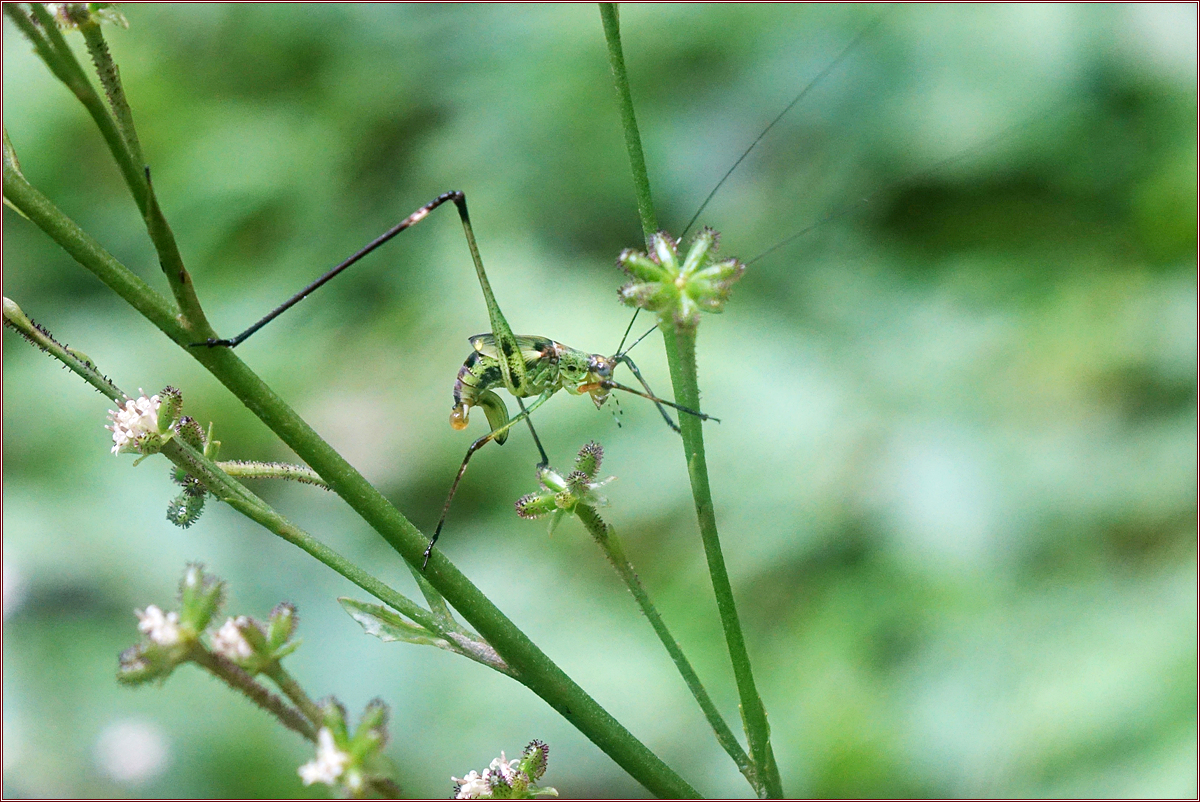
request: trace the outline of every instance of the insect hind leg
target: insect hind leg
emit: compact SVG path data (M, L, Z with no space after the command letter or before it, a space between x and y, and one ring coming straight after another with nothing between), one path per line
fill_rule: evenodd
M288 310L336 276L405 230L425 219L431 211L449 201L454 201L467 234L473 257L477 257L477 251L467 215L464 193L456 190L444 193L417 210L346 259L326 272L247 329L233 338L222 339L210 338L202 342L190 343L188 347L214 347L223 346L234 348L284 312Z

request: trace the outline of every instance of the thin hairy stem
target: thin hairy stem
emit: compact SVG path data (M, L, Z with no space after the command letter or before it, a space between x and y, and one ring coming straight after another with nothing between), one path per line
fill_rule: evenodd
M324 718L323 713L280 662L276 661L265 667L264 672L313 725L319 727Z
M257 705L275 716L286 727L298 733L311 742L316 742L316 727L303 715L254 680L249 674L226 658L208 651L198 644L191 651L188 656L191 661L204 668L235 690L240 692Z
M782 785L771 746L765 709L757 690L719 540L705 458L701 419L684 414L679 422L699 527L739 694L750 752L760 783L755 785L766 796L783 797ZM601 4L601 11L623 123L643 230L649 234L657 230L647 174L623 60L616 10L611 4ZM693 409L700 409L695 357L695 328L661 326L676 402Z
M33 44L38 55L84 106L98 127L132 194L140 212L181 315L181 324L200 340L215 335L205 317L171 229L163 214L151 182L149 167L144 164L118 71L97 24L86 20L82 25L90 52L114 110L110 112L63 37L50 13L37 2L29 6L38 21L37 25L14 4L4 4L4 11Z
M611 526L607 525L592 507L580 503L574 512L600 547L631 593L665 648L714 731L718 741L749 781L757 788L758 780L752 764L733 732L720 714L693 668L662 619L624 552L622 545Z

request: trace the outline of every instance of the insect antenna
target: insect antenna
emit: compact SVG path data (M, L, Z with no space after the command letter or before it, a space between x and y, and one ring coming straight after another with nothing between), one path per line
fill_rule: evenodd
M623 353L622 349L627 338L637 318L640 308L636 308L634 313L624 333L616 351L617 355Z
M618 353L612 358L615 360L619 360L631 351L643 340L650 334L658 329L657 323L649 329L634 342L629 348L622 351L618 347Z
M760 133L733 163L705 198L684 228L680 235L681 241L696 222L720 189L741 164L774 127L821 81L841 63L861 42L867 35L877 27L894 7L892 5L865 27L844 47L842 51L815 76L804 87L774 119L772 119ZM641 310L638 308L634 312L616 352L620 353L625 341ZM805 231L792 237L801 236Z
M751 265L800 238L829 223L852 214L863 209L873 201L885 194L935 175L939 172L1011 136L1020 130L1035 125L1059 110L1054 106L1012 125L956 154L887 184L882 185L868 195L832 211L800 230L788 236L752 258L746 259L744 264Z
M680 235L681 240L692 227L720 189L740 165L775 126L822 80L840 64L848 54L852 52L868 34L878 26L892 9L888 8L870 23L830 62L818 73L762 131L735 161L712 189L684 228Z

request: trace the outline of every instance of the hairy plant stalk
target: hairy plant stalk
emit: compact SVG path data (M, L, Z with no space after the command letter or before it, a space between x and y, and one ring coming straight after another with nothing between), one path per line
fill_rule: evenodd
M319 726L324 719L323 713L281 663L277 661L270 664L264 669L265 673L314 726Z
M130 157L123 137L117 125L71 51L52 16L40 4L32 3L29 7L32 14L38 18L36 24L20 4L4 2L3 11L34 46L35 52L48 68L78 99L92 118L116 159L123 177L143 215L146 208L146 190L141 166Z
M4 11L33 43L37 54L85 107L100 130L136 202L180 312L179 321L197 340L215 336L204 315L189 274L186 270L173 233L162 212L151 181L149 167L143 163L139 143L117 69L97 24L86 20L81 26L90 51L112 106L111 113L98 93L59 30L52 16L40 3L30 3L30 9L39 22L38 26L14 4L5 4Z
M285 702L258 683L245 671L227 659L208 651L197 643L188 655L188 659L207 670L231 687L244 695L258 706L274 715L286 727L298 733L312 743L316 741L316 726L298 710L289 706Z
M592 507L581 504L575 508L575 513L595 540L630 592L662 643L714 731L718 741L756 790L759 784L753 765L732 731L719 712L687 658L665 624L625 554L621 543L611 526L607 525Z
M686 461L702 540L741 703L742 714L751 756L761 784L755 784L762 796L783 797L782 785L771 746L765 708L757 691L719 541L705 457L701 420L693 416L681 415L680 425ZM629 156L642 226L648 237L657 230L650 189L620 43L619 26L615 4L601 3L601 12ZM695 409L700 408L695 356L695 327L660 325L663 336L676 403Z

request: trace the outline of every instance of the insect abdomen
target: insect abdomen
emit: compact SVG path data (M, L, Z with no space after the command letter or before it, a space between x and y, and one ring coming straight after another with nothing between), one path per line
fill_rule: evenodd
M453 398L455 408L464 404L468 406L477 405L479 396L483 391L503 386L503 376L499 361L475 351L470 354L460 369L454 385Z

